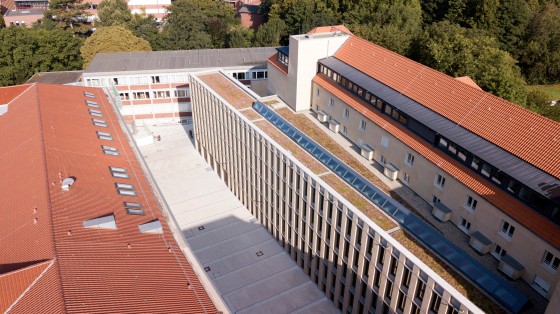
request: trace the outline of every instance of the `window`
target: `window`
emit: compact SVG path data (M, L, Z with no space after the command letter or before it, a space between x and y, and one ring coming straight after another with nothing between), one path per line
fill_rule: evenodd
M387 162L386 157L384 155L380 155L379 161L381 165L385 165Z
M126 169L124 168L119 167L115 167L111 166L109 169L111 173L112 176L118 178L124 178L128 179L129 177L129 176Z
M96 131L98 132L96 132L99 139L112 141L113 139L111 134L106 132Z
M432 203L434 206L437 202L438 203L442 201L437 197L434 195L432 195Z
M365 131L366 127L366 121L362 120L361 119L360 126L361 127L359 127L362 132Z
M134 99L150 99L150 93L146 91L144 92L133 92L132 94Z
M349 110L347 107L344 111L343 117L346 119L350 118L349 117Z
M103 117L103 113L99 110L91 109L89 109L89 112L91 116L102 117Z
M86 105L89 107L98 108L100 107L98 103L93 101L87 100L86 101Z
M104 154L109 155L115 156L119 156L120 155L117 149L117 148L109 146L101 146Z
M429 309L431 312L438 313L440 305L441 305L441 296L434 292L430 301L430 304Z
M129 100L130 98L129 93L127 92L122 92L124 93L119 93L119 96L121 100Z
M442 189L444 187L445 183L445 179L442 175L438 174L434 183L434 184L437 188Z
M252 79L255 80L262 79L266 79L267 77L267 71L265 70L263 71L256 71L252 72Z
M330 107L334 107L334 100L335 99L331 98L329 100L329 105Z
M411 271L408 267L404 267L404 270L402 278L402 286L406 287L408 288L410 284L411 276L412 272Z
M174 91L175 93L174 92L175 97L180 98L184 98L189 97L188 92L188 90L180 89Z
M547 251L546 250L543 259L542 264L545 265L551 269L555 271L557 270L559 265L560 265L560 259L557 257L556 257L551 253Z
M115 183L115 186L119 195L131 196L135 196L137 195L134 189L134 186L130 184L120 183Z
M170 91L154 91L153 94L153 98L157 98L155 99L162 98L170 98L171 96Z
M467 195L466 203L465 204L465 208L470 211L474 211L476 208L477 204L477 200L472 197L469 195Z
M417 285L415 297L422 301L425 293L426 286L426 283L419 279Z
M95 95L91 93L87 92L84 92L84 96L88 97L89 98L95 98Z
M460 225L460 229L462 229L466 234L470 230L471 224L471 223L464 218L462 218Z
M155 84L160 83L160 77L158 76L151 76L152 83Z
M406 164L410 167L412 167L414 163L414 159L415 157L411 153L407 153L406 158Z
M507 254L507 251L500 246L501 245L496 244L493 251L493 255L497 258L499 259Z
M501 231L502 235L506 236L507 238L511 239L512 236L516 228L506 221L503 221L502 224Z
M408 173L404 172L403 182L408 185L409 183L410 185L410 175Z
M345 126L343 126L343 134L347 134L347 127Z
M106 121L105 120L97 119L92 119L92 121L94 125L95 126L107 128L107 126L108 126Z
M319 97L320 95L320 90L318 87L316 90L316 96Z
M124 202L124 207L127 214L132 215L145 215L141 205L137 203L128 202Z
M387 136L383 135L382 136L381 141L381 145L386 148L389 148L389 138Z

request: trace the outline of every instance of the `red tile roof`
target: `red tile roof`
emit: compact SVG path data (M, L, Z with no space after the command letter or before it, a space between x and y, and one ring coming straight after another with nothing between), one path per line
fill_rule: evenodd
M0 105L8 104L10 102L19 95L26 89L30 87L30 83L25 85L21 85L4 87L0 87Z
M478 135L506 150L557 178L560 178L560 124L493 95L472 87L451 77L355 36L351 36L335 54L335 57L386 85Z
M267 60L268 62L279 70L283 73L287 75L288 74L288 70L286 66L282 64L278 61L278 53L276 53Z
M176 313L215 313L216 310L174 239L149 184L103 91L100 89L36 83L26 90L10 104L8 112L0 117L0 148L0 172L9 180L0 180L0 242L0 265L47 259L54 260L53 272L41 279L13 305L13 313L23 313L52 304L56 308L71 312L116 312L153 313L162 311ZM117 230L83 228L83 222L110 213L114 214ZM97 101L109 128L94 127L85 99ZM162 223L163 234L140 233L138 225L157 219ZM146 216L127 215L123 207L123 201L141 203ZM115 182L132 184L138 197L127 197L116 194ZM131 179L116 179L111 176L109 166L125 167ZM119 150L120 156L103 155L101 145L113 146ZM61 180L67 177L76 177L75 182L68 191L61 190ZM97 138L96 131L110 132L114 141L104 141ZM95 99L85 98L84 91L95 94ZM19 290L15 288L10 293L17 294Z
M343 25L336 25L334 26L323 26L317 27L309 31L308 34L322 33L339 31L352 35L352 32L347 28Z
M560 248L560 227L556 225L488 181L479 179L475 174L464 166L415 135L387 116L379 113L376 109L371 108L358 98L322 74L317 74L312 81L321 86L381 127L430 161L474 191L499 208L511 217L557 248Z
M473 80L468 76L461 76L463 77L459 77L455 78L456 80L468 85L472 87L477 89L482 90L476 83L474 80Z

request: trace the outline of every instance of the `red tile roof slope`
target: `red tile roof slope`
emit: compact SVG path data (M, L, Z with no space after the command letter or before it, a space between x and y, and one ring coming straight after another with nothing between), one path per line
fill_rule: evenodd
M286 66L282 64L278 61L278 53L276 53L267 60L267 61L283 73L287 75L288 74L288 70Z
M353 35L352 34L352 32L347 28L343 25L337 25L333 26L323 26L317 27L309 31L308 34L322 33L331 32L341 31L347 34Z
M335 57L432 110L506 150L557 178L560 178L560 124L493 95L469 86L451 77L355 36L351 36L335 54Z
M21 85L4 87L0 87L0 105L8 104L10 102L16 97L22 93L25 90L31 86L30 84L25 84L27 85Z
M190 313L216 313L215 308L175 241L149 185L107 98L101 89L45 84L34 84L30 99L19 98L11 104L8 113L0 118L0 128L4 125L3 121L20 124L23 129L37 134L25 143L15 140L8 143L16 152L19 146L33 146L34 152L21 155L19 162L14 160L12 164L22 178L38 176L36 180L46 187L43 193L32 193L43 189L23 186L15 180L9 180L15 188L0 199L0 210L7 204L17 204L45 196L47 200L45 211L52 217L52 223L40 219L34 226L48 225L52 233L48 238L53 240L60 282L66 311L83 313L94 312L120 312L151 313L155 312ZM82 222L109 214L114 214L117 229L84 228ZM94 127L85 99L98 102L109 128ZM138 226L157 219L163 227L163 234L140 233ZM142 204L146 216L128 215L122 206L125 201ZM25 241L33 242L36 238L10 226L9 231L22 239L21 248L15 248L19 254L27 249ZM137 197L118 195L115 186L116 182L133 184ZM33 212L27 204L5 212L8 217L31 216ZM109 170L110 166L126 168L131 179L113 179ZM114 146L120 152L119 156L104 155L100 145ZM61 189L61 180L70 176L76 179L68 192ZM107 141L98 139L96 131L112 133L114 141ZM4 130L9 137L16 137L21 130L13 126ZM36 114L37 122L30 123L28 110L37 106ZM84 91L94 94L96 99L85 98ZM33 170L35 164L41 166Z
M0 275L0 313L4 313L25 291L28 287L32 285L45 270L45 269L54 262L49 260L41 263L32 265L22 269Z
M340 87L322 74L317 74L312 81L321 86L381 127L430 161L435 164L471 189L502 210L511 217L531 230L555 247L560 249L560 227L550 221L486 180L479 180L474 173L441 151L435 149L425 141L405 129L386 115L380 114L351 93Z

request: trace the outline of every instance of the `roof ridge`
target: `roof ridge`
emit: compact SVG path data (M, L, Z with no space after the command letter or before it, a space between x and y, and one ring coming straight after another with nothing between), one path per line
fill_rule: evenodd
M26 268L23 270L27 270L40 266L44 265L42 264L50 263L33 281L14 301L5 311L5 313L7 313L24 297L27 293L43 276L54 264L55 260L56 262L56 257L54 258L46 261Z

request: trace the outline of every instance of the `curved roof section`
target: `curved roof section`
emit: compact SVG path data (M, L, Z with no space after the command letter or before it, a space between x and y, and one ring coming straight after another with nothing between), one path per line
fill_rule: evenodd
M444 74L358 37L352 35L335 54L335 57L450 120L539 168L555 177L560 179L560 124L493 95L475 88Z

